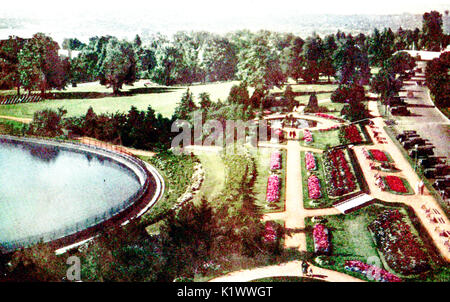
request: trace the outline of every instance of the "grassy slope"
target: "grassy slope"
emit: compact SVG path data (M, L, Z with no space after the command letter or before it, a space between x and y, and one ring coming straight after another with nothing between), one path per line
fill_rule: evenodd
M199 159L203 167L205 173L205 177L200 189L194 199L194 203L199 203L202 197L206 198L210 201L219 195L220 195L225 185L225 167L222 159L219 153L206 152L202 153L197 153L196 155Z

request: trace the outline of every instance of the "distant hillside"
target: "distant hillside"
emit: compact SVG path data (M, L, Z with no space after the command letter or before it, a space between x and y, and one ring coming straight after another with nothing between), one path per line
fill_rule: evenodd
M381 29L388 27L395 31L400 27L407 29L422 28L422 14L378 15L295 15L288 12L282 17L274 15L255 15L250 18L239 18L228 16L223 16L219 18L209 18L205 16L201 18L193 18L188 21L158 17L158 15L144 17L140 16L133 18L126 16L120 18L108 19L78 18L70 20L57 18L50 20L34 20L6 18L0 19L0 38L6 38L10 35L29 36L40 31L50 35L60 43L64 37L76 37L87 42L89 37L107 34L130 39L139 33L143 40L158 32L169 35L179 31L197 31L201 30L220 33L224 33L242 29L248 29L254 31L261 29L282 32L291 32L307 38L313 31L322 36L337 32L337 30L354 34L359 33L371 33L375 27ZM444 15L444 30L449 33L449 17Z

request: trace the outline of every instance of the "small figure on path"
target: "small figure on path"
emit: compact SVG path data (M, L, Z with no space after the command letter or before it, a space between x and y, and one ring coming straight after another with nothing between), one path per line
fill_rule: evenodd
M313 277L313 272L312 268L309 268L308 272L308 276Z
M308 266L309 266L307 262L306 261L302 261L301 267L302 269L302 276L305 276L307 274L308 270Z
M420 180L419 185L418 183L419 190L418 190L420 195L423 195L424 191L424 184L423 180Z

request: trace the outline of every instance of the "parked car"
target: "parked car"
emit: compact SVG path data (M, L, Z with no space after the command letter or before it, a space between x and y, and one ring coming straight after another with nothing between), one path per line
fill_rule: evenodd
M450 174L450 167L448 165L444 164L439 164L435 166L436 171L436 175L441 176L445 176Z
M430 169L425 169L424 172L424 176L427 178L433 178L433 180L436 176L436 170L433 168L428 168Z
M418 164L424 168L428 168L436 166L435 165L443 163L443 162L439 157L433 156L428 156L424 158L420 158L418 161Z
M396 115L409 115L409 111L406 106L396 106L391 108L391 114Z
M450 175L446 175L445 177L441 178L436 178L433 184L433 187L438 190L443 190L450 186Z
M417 157L421 157L426 158L427 156L434 155L433 146L419 146L416 151L416 148L409 150L408 155L413 158Z
M419 137L415 137L413 138L402 142L403 147L408 150L409 149L413 148L416 145L420 146L424 146L426 143L427 142L423 139ZM432 155L434 154L430 154L428 155Z

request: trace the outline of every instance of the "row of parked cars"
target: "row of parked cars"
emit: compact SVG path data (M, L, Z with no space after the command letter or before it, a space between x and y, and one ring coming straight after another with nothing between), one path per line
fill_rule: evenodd
M409 156L415 160L418 166L422 168L425 177L431 180L434 180L433 187L443 195L443 198L449 198L450 194L450 167L446 162L446 158L435 156L433 148L435 148L428 140L421 137L413 130L406 130L396 136L397 139L408 152Z

